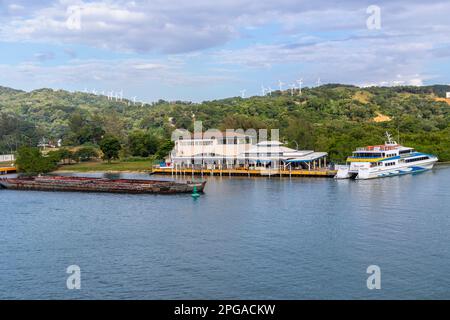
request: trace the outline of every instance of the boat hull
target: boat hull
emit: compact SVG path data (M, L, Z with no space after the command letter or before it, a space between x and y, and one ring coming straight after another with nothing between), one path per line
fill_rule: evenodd
M129 194L166 194L189 193L196 191L200 193L204 192L206 181L197 183L189 182L160 181L152 180L132 180L126 179L112 180L96 178L60 177L37 177L39 178L13 179L0 179L0 187L5 189L20 190L51 191L84 192L122 193Z
M414 166L394 167L387 170L379 170L375 171L375 170L367 172L360 170L356 177L357 180L362 180L382 178L411 174L415 174L430 170L432 169L437 160L436 160L429 163L417 164L412 165Z
M356 170L350 170L350 166L343 166L339 169L335 179L352 179L363 180L390 177L409 174L415 174L432 169L434 165L438 160L437 158L432 158L409 165L399 165L387 168L374 168L370 167L370 164L366 164L362 163Z

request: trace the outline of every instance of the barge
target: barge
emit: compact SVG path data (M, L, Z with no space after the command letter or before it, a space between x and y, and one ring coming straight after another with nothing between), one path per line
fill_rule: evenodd
M87 192L122 193L131 194L164 194L191 193L195 191L199 193L203 193L205 187L206 181L198 182L192 182L190 181L184 182L149 180L119 179L114 180L101 178L75 177L53 176L41 176L39 177L15 178L7 178L0 179L0 188L18 190L56 191Z

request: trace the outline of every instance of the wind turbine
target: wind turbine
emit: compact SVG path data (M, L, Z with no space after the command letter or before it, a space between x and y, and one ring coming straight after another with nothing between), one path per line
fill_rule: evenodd
M132 99L133 103L134 106L136 104L136 100L137 98L135 95Z
M269 87L268 90L269 96L272 96L272 93L273 91L271 87Z
M120 96L120 101L124 100L123 99L123 91L122 88L119 94Z
M266 89L262 84L261 87L262 95L265 96L266 94Z
M317 85L318 87L321 86L321 81L320 76L317 81Z
M302 88L303 80L302 78L298 80L297 81L299 88L299 97L302 93Z
M284 84L280 79L278 82L279 86L279 90L282 91L282 88Z
M294 94L294 90L296 87L295 83L294 83L290 85L291 89L291 96L295 95Z
M241 95L241 96L244 100L245 97L246 89L244 89L240 91Z

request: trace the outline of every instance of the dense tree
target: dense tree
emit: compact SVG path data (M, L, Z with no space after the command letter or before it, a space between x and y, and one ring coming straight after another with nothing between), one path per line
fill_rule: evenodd
M125 100L121 101L109 100L102 96L45 89L29 92L0 88L0 152L6 152L22 145L35 145L41 137L54 141L63 137L63 144L76 146L90 144L95 147L104 136L115 135L131 154L144 155L157 153L159 157L167 152L171 132L177 128L186 128L192 132L194 120L202 120L205 131L210 128L227 129L280 129L280 140L288 142L291 147L309 148L329 152L332 160L343 161L354 147L366 144L382 143L385 130L395 134L399 131L402 142L424 151L437 154L441 160L450 161L448 132L450 125L450 105L441 99L450 91L450 86L398 87L378 87L364 88L335 84L311 88L303 88L301 97L296 91L292 96L290 91L278 91L264 97L257 96L244 99L237 97L196 103L179 101L169 102L162 100L152 104L143 104ZM149 142L142 143L143 139L132 137L137 129L153 134L151 146ZM390 117L391 121L377 123L373 119L380 114ZM157 138L156 151L154 143Z
M159 139L153 134L149 132L139 131L135 131L130 134L129 139L128 146L132 155L134 156L145 157L155 154L158 149L159 143Z
M94 158L98 157L98 153L96 149L92 147L82 147L76 151L73 156L77 161L88 161Z
M119 153L122 148L119 139L113 136L106 136L101 140L100 145L101 150L103 153L103 159L108 161L109 162L114 159L118 159L119 157Z
M170 140L165 140L167 141L162 142L157 152L156 153L156 158L160 160L161 160L168 156L174 146L174 142Z
M53 158L49 157L44 157L38 148L33 148L25 146L19 148L16 155L16 165L19 172L26 174L32 174L30 175L45 173L52 171L56 168L57 164Z
M63 162L65 165L68 161L70 164L70 161L74 159L74 155L69 149L65 148L61 148L61 149L55 151L51 151L46 155L56 163Z

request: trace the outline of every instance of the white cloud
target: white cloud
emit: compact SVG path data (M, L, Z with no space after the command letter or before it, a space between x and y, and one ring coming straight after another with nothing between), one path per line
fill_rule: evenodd
M35 64L24 64L17 66L0 66L0 72L7 71L20 78L25 74L37 83L80 83L94 79L108 83L116 81L126 83L160 83L169 85L218 83L230 80L237 81L233 74L236 69L243 74L247 70L274 70L278 67L288 65L312 80L320 76L324 82L342 82L366 85L375 84L420 84L435 77L426 67L431 62L450 58L450 3L446 0L432 0L425 2L418 0L377 0L376 4L381 7L382 29L376 31L366 30L367 6L374 3L370 0L350 0L340 3L330 0L281 0L277 1L261 0L153 0L149 1L105 0L13 1L6 0L7 5L22 7L19 14L0 15L0 39L15 42L27 41L88 46L129 53L132 58L119 61L89 60L73 60L68 65L46 66ZM68 8L81 7L81 28L67 28ZM165 53L157 59L137 59L141 53ZM195 71L186 64L194 58L199 67ZM65 53L72 58L83 55L69 50ZM50 58L43 55L41 60ZM213 72L220 69L224 72Z

